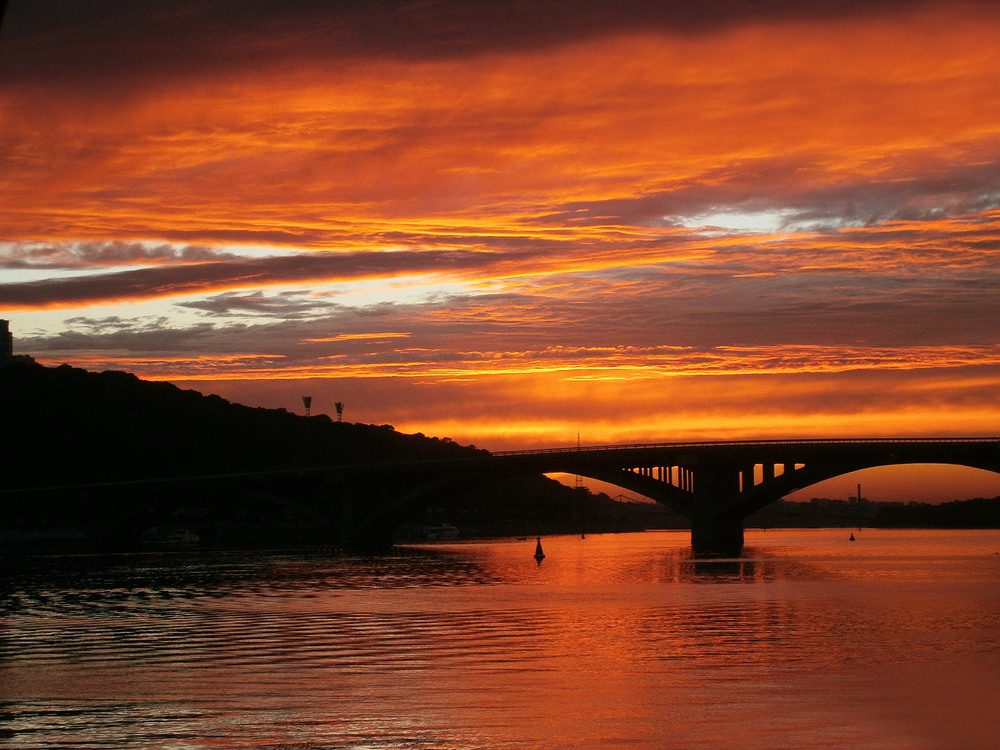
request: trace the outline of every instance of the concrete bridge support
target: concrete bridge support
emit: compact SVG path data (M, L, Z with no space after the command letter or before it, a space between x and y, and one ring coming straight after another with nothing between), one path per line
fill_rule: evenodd
M729 557L739 557L744 545L744 517L732 515L719 515L717 516L692 518L691 538L692 550L696 556Z
M692 550L697 555L733 557L740 555L744 544L743 516L730 510L725 510L740 493L743 477L740 466L718 463L711 463L694 467L693 492L697 499L695 513L691 516L692 530Z

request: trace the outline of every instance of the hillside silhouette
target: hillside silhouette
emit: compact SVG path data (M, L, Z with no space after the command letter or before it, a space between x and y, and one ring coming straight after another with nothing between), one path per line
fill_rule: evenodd
M386 425L378 426L335 422L325 415L306 417L282 410L248 407L162 382L148 382L122 371L90 372L65 365L49 368L33 363L14 363L0 370L0 407L4 416L4 429L11 438L6 450L5 484L10 487L44 484L73 484L194 475L205 475L411 459L474 456L475 449L439 439L401 433Z
M253 408L163 382L148 382L122 371L92 372L66 366L46 367L30 361L15 361L0 369L0 402L6 436L0 526L25 539L24 531L76 528L87 524L87 509L109 504L146 507L126 532L134 538L147 526L178 524L195 529L205 542L239 545L312 543L337 536L329 523L295 510L295 503L322 504L330 491L319 475L299 472L309 468L474 456L481 451L443 439L397 432L392 426L335 422L325 415L307 417L278 409ZM463 536L635 530L658 524L659 508L625 507L605 496L569 487L542 476L512 478L498 483L468 483L428 500L399 519L401 536L412 538L430 523L460 523ZM233 475L254 475L238 483L216 479Z

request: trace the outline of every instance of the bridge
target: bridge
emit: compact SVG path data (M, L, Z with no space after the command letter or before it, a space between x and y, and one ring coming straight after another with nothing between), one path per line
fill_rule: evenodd
M374 467L387 494L374 503L371 496L344 501L347 542L377 544L388 533L385 519L426 491L443 492L450 483L470 478L481 481L516 475L562 473L573 474L609 483L645 496L668 507L690 520L695 553L738 555L744 543L744 518L797 490L837 476L872 467L903 464L953 464L1000 473L1000 438L967 438L770 440L722 441L616 445L497 452L470 458L404 463ZM342 467L348 475L356 469Z
M105 518L129 510L137 494L182 496L189 489L283 487L305 487L303 507L316 516L328 518L338 538L331 540L345 548L376 550L392 547L392 529L413 507L425 504L460 484L484 483L514 476L566 473L609 483L655 500L690 520L694 553L737 556L743 547L745 518L770 503L823 480L866 468L903 464L952 464L1000 473L1000 437L970 438L769 440L655 443L495 452L480 451L467 457L320 466L208 476L172 477L76 487L47 487L2 491L0 495L36 492L88 498L88 514L95 516L96 497L107 497Z
M827 479L863 469L889 465L938 463L958 465L1000 473L1000 438L927 438L923 439L850 439L729 441L623 445L495 453L493 459L521 472L571 473L606 482L641 494L674 510L691 521L693 550L706 553L737 554L743 546L745 517L791 493Z

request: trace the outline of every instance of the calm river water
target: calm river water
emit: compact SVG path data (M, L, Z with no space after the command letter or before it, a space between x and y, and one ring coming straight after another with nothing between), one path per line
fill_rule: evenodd
M223 553L7 558L0 607L0 748L248 748L252 750L467 748L948 748L1000 748L1000 532L856 531L857 542L847 541L848 530L773 531L748 533L745 556L733 561L690 560L686 532L542 538L547 557L539 566L532 558L535 539L426 545L383 559L297 553Z

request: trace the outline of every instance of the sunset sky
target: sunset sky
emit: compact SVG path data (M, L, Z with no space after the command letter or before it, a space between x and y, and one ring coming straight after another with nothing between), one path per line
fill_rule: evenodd
M315 414L345 402L344 420L380 424L495 449L613 443L709 438L1000 435L1000 1L704 0L695 3L448 0L134 2L130 0L10 0L0 36L0 316L10 320L17 353L94 370L119 369L253 405L302 410L301 395L312 395ZM968 487L937 483L948 499L978 494L967 471Z

